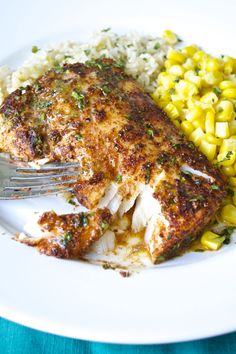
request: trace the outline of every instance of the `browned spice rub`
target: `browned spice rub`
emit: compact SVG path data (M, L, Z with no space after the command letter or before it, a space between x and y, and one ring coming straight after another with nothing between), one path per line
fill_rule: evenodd
M162 213L170 225L160 227L153 239L154 246L151 251L153 261L158 262L179 254L205 227L219 207L221 199L225 196L225 183L218 169L212 166L208 161L174 126L162 110L155 106L148 94L143 91L134 79L124 73L117 63L109 59L103 59L85 63L68 64L50 70L32 85L15 91L6 98L0 109L0 125L5 129L0 138L0 149L26 161L48 157L52 161L71 161L76 160L80 162L80 175L74 189L79 202L90 209L95 209L111 182L119 183L119 192L123 199L131 197L138 182L151 186L154 191L153 195L159 202L162 208ZM81 248L82 251L62 251L56 247L54 251L47 251L46 245L44 253L64 257L77 257L88 248ZM184 171L183 166L187 166L208 176L208 178ZM166 177L157 184L156 179L163 170ZM80 238L87 237L85 232ZM55 214L49 214L51 218Z

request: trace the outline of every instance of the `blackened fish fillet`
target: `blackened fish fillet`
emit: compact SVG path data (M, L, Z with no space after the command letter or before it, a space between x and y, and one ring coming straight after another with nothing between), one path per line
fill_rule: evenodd
M109 59L103 59L85 63L68 64L50 70L32 85L15 91L6 98L0 110L0 123L1 127L0 148L18 158L28 161L48 157L50 161L80 161L80 175L74 189L78 201L90 210L108 208L112 214L121 216L133 207L132 230L136 232L144 230L144 237L154 264L179 254L184 249L198 236L216 212L225 193L225 183L218 169L214 168L202 154L178 131L165 114L140 87L136 81L124 73L117 63Z

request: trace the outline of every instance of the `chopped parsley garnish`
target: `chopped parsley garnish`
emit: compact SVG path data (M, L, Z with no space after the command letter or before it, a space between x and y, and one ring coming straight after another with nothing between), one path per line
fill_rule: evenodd
M46 116L45 112L41 112L39 118L40 122L44 122L46 118Z
M31 52L35 54L36 53L40 50L37 46L32 46L31 51Z
M91 50L89 49L85 49L84 52L87 56L91 53Z
M147 129L147 131L146 132L148 136L153 137L154 135L154 133L153 129Z
M105 28L100 31L102 32L107 32L111 30L111 28L109 27L107 28Z
M109 225L109 223L105 220L103 220L101 224L101 227L102 231L103 231L107 230L107 229Z
M233 197L235 193L233 192L235 191L229 188L227 190L228 197L229 196Z
M219 190L219 186L215 184L213 184L209 187L213 190Z
M78 102L79 106L80 109L83 110L85 106L85 98L84 94L77 90L73 90L71 94L72 97Z
M117 183L121 183L123 178L121 174L117 174L116 178L115 179Z
M82 139L82 135L79 133L78 132L75 136L76 140L78 141Z
M192 197L192 198L188 200L191 202L203 201L204 199L205 198L201 195L197 195L199 196Z
M38 101L36 105L38 109L42 109L50 107L52 104L52 102L50 101Z
M169 160L169 156L164 154L160 156L159 156L156 161L158 165L159 164L162 165Z
M92 59L87 61L86 60L85 65L86 65L90 67L96 67L101 70L106 70L110 68L111 68L111 64L109 63L105 63L101 60L96 60Z
M42 88L41 87L38 82L34 82L36 83L32 83L34 84L32 85L35 90L36 94L37 93L40 91L41 91Z
M157 50L160 48L160 43L158 41L156 44L155 42L154 49Z
M168 162L173 165L176 163L176 157L174 156L169 155L166 153L162 153L157 159L157 161L156 159L157 164L162 165Z
M149 163L146 165L146 166L144 178L145 179L145 183L148 184L150 182L151 174L151 167Z
M230 226L226 228L220 233L222 235L220 236L225 236L225 239L223 243L225 244L229 244L230 242L230 238L235 229L235 228Z
M65 60L73 58L71 55L64 55L64 58Z
M179 143L172 143L171 146L175 149L177 149L183 144Z
M174 198L172 197L173 198L169 198L168 203L170 205L176 204L176 202Z
M88 218L86 214L82 212L80 215L80 221L79 225L80 227L84 227L88 225Z
M54 69L57 74L60 74L64 72L64 70L63 66L61 66L58 62L56 65L55 63Z
M156 262L162 262L166 260L167 259L163 256L159 256L156 258Z
M228 151L225 157L220 161L217 163L222 163L222 162L230 160L230 159L233 154L233 152L232 151Z
M77 205L75 201L73 199L69 199L68 202L70 204L74 206L76 206Z
M72 240L73 236L74 235L70 232L64 232L66 233L62 235L61 238L60 242L63 246L67 246L68 243Z
M100 88L102 92L105 96L110 93L110 88L106 85L101 86Z
M213 90L213 91L218 97L222 92L223 91L219 88L218 87L214 87Z

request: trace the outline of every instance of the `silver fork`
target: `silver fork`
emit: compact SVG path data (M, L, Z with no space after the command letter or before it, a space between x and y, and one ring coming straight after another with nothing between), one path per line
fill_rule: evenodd
M52 163L44 165L38 169L29 166L27 163L11 160L0 156L0 200L18 199L22 199L35 197L39 197L44 195L55 194L63 192L73 192L73 185L78 181L79 171L79 163Z

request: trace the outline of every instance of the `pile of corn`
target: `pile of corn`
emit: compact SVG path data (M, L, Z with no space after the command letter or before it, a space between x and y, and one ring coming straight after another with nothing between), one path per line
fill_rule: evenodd
M225 55L218 58L212 56L201 50L196 45L187 46L179 50L170 49L164 65L166 69L159 74L156 91L153 94L153 98L157 105L164 109L175 125L182 130L189 140L193 142L199 149L212 163L217 165L221 169L222 173L228 177L230 188L230 194L223 204L221 211L221 220L227 224L236 225L236 112L236 59ZM225 238L210 231L206 231L202 237L202 244L209 249L218 249L222 244ZM165 31L163 37L172 44L176 43L178 40L175 34L170 31Z

